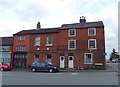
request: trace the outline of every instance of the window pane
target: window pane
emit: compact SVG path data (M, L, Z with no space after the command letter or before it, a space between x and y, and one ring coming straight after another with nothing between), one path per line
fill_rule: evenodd
M51 58L51 54L48 54L46 60L46 62L51 63L52 59Z
M47 36L47 44L49 45L50 44L51 46L52 42L52 36Z
M25 50L25 46L16 46L16 50L20 51L21 50Z
M95 39L93 40L89 40L89 48L96 48L96 40Z
M94 28L89 28L89 35L95 35L95 33L96 29Z
M68 45L70 49L74 49L76 46L75 40L69 40L69 44L68 42L69 45Z
M23 36L18 36L18 40L25 40L25 37Z
M85 63L92 63L92 55L90 54L86 54L85 57Z
M0 46L0 51L8 51L9 50L9 46Z
M36 37L35 38L35 45L40 45L40 37L38 36Z
M69 36L75 36L76 30L74 29L69 29Z

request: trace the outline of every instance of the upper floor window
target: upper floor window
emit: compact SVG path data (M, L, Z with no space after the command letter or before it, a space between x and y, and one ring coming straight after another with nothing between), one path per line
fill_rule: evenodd
M25 40L25 36L18 36L18 40L20 41Z
M69 50L76 49L76 40L68 40L68 48Z
M89 39L88 42L88 49L96 49L96 39Z
M69 29L68 32L68 36L76 36L76 29Z
M46 46L52 46L52 36L47 36L46 39Z
M84 56L84 63L87 64L92 64L93 60L92 62L93 57L92 59L93 56L92 53L85 53Z
M88 28L88 35L91 36L96 35L96 28Z
M40 38L41 37L37 36L35 38L35 46L40 46Z
M25 50L25 46L16 46L16 50L19 51Z
M9 46L0 46L0 51L8 51L9 50Z

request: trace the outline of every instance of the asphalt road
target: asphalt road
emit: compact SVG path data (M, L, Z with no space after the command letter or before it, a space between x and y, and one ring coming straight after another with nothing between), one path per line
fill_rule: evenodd
M96 72L92 71L93 72L65 72L51 73L37 72L21 71L3 71L2 74L2 84L5 85L118 85L118 79L117 72L98 72L100 71Z

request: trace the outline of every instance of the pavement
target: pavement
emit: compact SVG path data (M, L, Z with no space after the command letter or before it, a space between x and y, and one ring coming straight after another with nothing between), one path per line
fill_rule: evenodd
M60 69L59 72L117 72L118 70L118 63L106 63L106 67L105 70L91 70L93 69L89 70L85 70L71 69ZM13 68L13 71L28 71L29 72L30 71L31 72L30 68L27 69L23 68L24 69L18 68Z

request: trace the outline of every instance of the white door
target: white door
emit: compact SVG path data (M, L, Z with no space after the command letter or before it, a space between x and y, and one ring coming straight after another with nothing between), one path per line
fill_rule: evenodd
M73 56L69 56L68 59L68 68L73 68L74 58Z
M64 61L65 57L64 56L60 56L60 68L64 68Z

